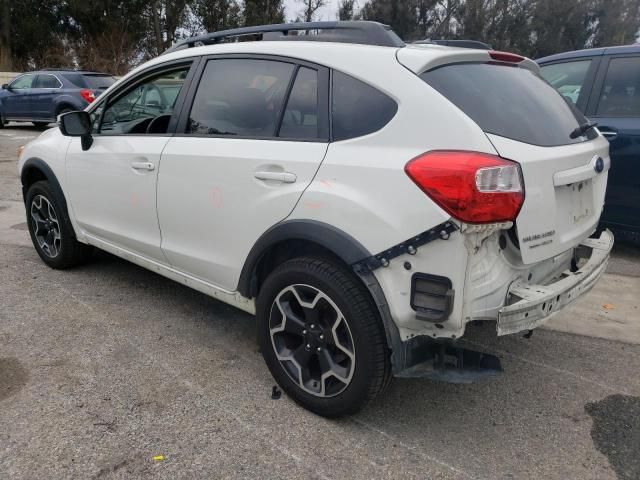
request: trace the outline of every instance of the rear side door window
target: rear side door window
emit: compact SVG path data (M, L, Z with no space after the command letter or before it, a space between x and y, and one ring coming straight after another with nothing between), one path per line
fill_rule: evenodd
M372 133L381 129L395 116L398 107L396 102L388 96L375 88L361 81L343 73L334 70L332 84L332 126L333 140L338 141L358 137Z
M37 76L34 88L38 88L57 89L61 87L61 83L59 81L55 76L48 74L41 74Z
M593 59L585 59L545 65L541 67L541 76L562 95L566 99L583 111L587 103L590 87L590 79L594 70L592 67Z
M211 60L207 63L202 75L187 122L187 133L197 135L232 136L246 138L276 138L280 118L289 86L296 67L291 63L259 59L222 58ZM295 122L293 108L289 114L289 122ZM310 115L305 121L312 122Z
M640 117L640 57L616 57L609 61L608 67L600 93L597 105L596 112L597 117Z
M319 135L318 82L318 72L310 68L300 67L297 72L286 106L282 120L278 136L283 138L302 139L316 139Z

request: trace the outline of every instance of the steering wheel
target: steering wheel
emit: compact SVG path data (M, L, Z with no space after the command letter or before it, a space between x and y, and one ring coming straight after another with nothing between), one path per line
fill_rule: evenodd
M169 123L171 116L170 114L165 114L154 117L147 126L146 131L147 134L160 133L166 133Z

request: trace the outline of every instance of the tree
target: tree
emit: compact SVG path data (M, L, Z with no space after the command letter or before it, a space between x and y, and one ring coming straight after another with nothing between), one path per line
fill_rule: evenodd
M416 10L416 0L370 0L365 4L361 10L361 16L363 20L370 20L379 22L390 25L399 36L404 39L409 39L415 36L417 23Z
M283 23L285 21L284 8L282 4L282 0L245 0L243 9L244 25L248 26Z
M339 20L352 20L356 19L356 11L355 13L356 4L355 0L341 0L338 7L338 12L337 16Z
M319 9L326 5L326 0L298 0L298 2L302 3L304 6L303 10L300 12L304 21L308 22L312 22L317 11Z
M212 32L239 27L242 21L242 14L240 5L234 0L194 0L191 9L197 21L204 30L208 32Z
M640 0L594 0L593 14L591 20L594 21L593 35L591 41L592 46L596 47L600 46L621 45L635 43L637 40L640 22Z
M11 36L11 29L10 4L10 0L0 0L0 71L4 71L8 72L12 71L13 65L10 40Z

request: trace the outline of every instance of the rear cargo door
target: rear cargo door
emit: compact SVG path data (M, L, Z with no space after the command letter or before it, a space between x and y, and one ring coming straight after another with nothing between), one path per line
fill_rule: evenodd
M559 254L575 246L595 230L602 211L609 167L608 144L602 137L592 141L572 145L553 147L542 147L526 144L495 135L488 134L500 156L517 161L521 167L525 185L525 200L516 222L523 263L533 263Z
M523 263L532 263L552 257L575 246L592 233L596 227L602 210L609 166L608 143L594 128L575 133L587 120L576 108L540 77L535 69L524 68L517 63L497 62L491 61L447 64L420 74L422 79L451 101L482 128L500 156L520 164L525 188L525 201L516 221L516 225Z

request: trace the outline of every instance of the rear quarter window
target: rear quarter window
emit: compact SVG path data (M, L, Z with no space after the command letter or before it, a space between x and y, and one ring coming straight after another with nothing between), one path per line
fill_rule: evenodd
M116 81L115 77L108 75L82 75L84 82L87 86L87 88L94 89L105 89L111 86Z
M334 71L332 86L332 128L334 141L349 139L369 134L381 129L395 116L398 107L395 101L375 88L345 74Z
M575 107L542 78L530 70L515 66L486 63L451 64L421 74L421 78L459 108L486 132L530 144L541 146L557 146L585 141L584 137L570 138L571 132L586 120ZM592 129L588 135L595 135Z

